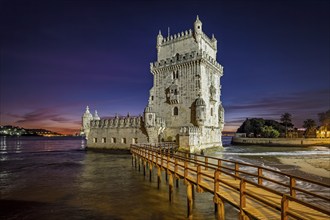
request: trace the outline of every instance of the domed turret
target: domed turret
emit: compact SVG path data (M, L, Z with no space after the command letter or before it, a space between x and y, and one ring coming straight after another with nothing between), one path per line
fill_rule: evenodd
M161 46L163 39L163 37L160 30L159 29L159 34L157 36L157 48Z
M202 100L204 99L200 97L195 100L196 114L195 116L196 120L196 124L199 126L205 125L204 124L206 117L206 111L205 113L206 104L204 100Z
M87 139L90 129L90 123L93 119L93 117L89 110L89 108L87 105L86 110L82 117L82 123L81 134L86 136Z
M222 130L224 126L224 111L225 111L221 103L220 103L218 111L219 122L219 126Z
M96 109L94 115L93 119L96 120L100 120L100 117L99 117Z
M202 33L202 23L199 19L199 17L197 14L196 21L194 23L194 28L195 38L197 42L200 42Z
M206 106L206 104L204 100L202 100L204 99L200 97L196 99L195 102L196 107L199 106L197 107L202 106Z
M144 112L147 113L151 113L152 112L152 108L148 105L145 109Z

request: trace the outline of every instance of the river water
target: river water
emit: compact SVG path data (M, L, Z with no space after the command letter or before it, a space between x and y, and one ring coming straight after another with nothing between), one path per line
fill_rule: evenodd
M0 219L165 219L185 219L187 210L186 203L186 189L181 179L178 188L174 188L173 202L169 204L168 195L168 189L164 176L160 189L157 189L156 173L151 181L131 165L131 156L127 154L114 154L85 151L85 142L81 137L69 138L57 137L53 138L33 137L21 137L17 138L5 137L0 137ZM309 148L279 148L254 146L250 147L230 145L230 138L224 136L225 149L222 151L206 153L220 158L237 160L272 167L276 169L297 174L297 168L292 166L284 166L275 159L276 154L288 155L315 154L329 154L329 150L324 150ZM194 219L215 219L214 209L211 193L195 193L194 207L193 212ZM237 219L237 211L229 205L225 205L226 219ZM329 179L308 175L313 178L323 182Z

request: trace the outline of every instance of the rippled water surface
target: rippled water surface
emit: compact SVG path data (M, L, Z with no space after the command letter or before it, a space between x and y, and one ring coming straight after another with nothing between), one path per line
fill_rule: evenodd
M156 173L151 181L131 165L131 155L124 155L84 151L85 141L80 138L43 138L29 137L11 138L0 137L0 219L186 219L186 189L181 179L179 187L174 189L174 201L169 204L167 187L164 175L160 190L157 188ZM293 153L306 152L306 149L288 148L284 150L280 148L264 148L254 147L250 148L227 145L223 152L212 152L213 156L250 162L257 161L258 157L265 157L267 152ZM206 193L195 193L194 214L194 219L215 219L212 194ZM237 211L228 205L226 209L226 219L237 219ZM230 139L223 139L228 144Z

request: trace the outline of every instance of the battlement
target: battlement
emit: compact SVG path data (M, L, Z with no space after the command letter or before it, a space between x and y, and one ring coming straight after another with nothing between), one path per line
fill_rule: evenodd
M167 45L169 44L173 44L171 43L186 39L192 37L193 37L193 33L191 29L183 31L180 34L180 32L176 34L168 36L168 37L162 39L160 47L161 46Z
M141 116L129 116L123 117L115 116L117 117L105 118L98 120L92 120L90 123L91 128L114 128L135 127L133 128L141 127L141 124L143 124L143 117Z
M161 68L168 67L173 65L182 64L188 62L199 60L201 60L205 62L209 62L211 64L221 72L223 71L223 67L214 59L205 52L205 51L200 50L198 51L193 51L188 53L182 54L178 54L172 57L173 58L168 58L165 60L156 61L152 63L150 63L150 68L151 72L152 72L154 68Z
M184 40L189 38L193 38L195 37L195 33L191 30L193 29L188 29L190 30L186 30L173 35L170 35L166 37L163 37L159 45L157 46L164 46L169 45L176 42ZM216 45L216 40L213 35L212 39L210 39L203 31L201 35L203 40L211 47L215 50L217 50Z

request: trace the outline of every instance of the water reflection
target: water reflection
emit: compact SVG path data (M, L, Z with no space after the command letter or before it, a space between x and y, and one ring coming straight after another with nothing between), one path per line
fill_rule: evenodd
M15 149L16 149L15 153L20 153L21 151L21 145L22 147L21 143L22 143L20 139L20 137L18 137L16 141L16 142L15 146L16 144Z
M6 143L6 136L0 136L0 147L1 153L6 153L7 144Z

